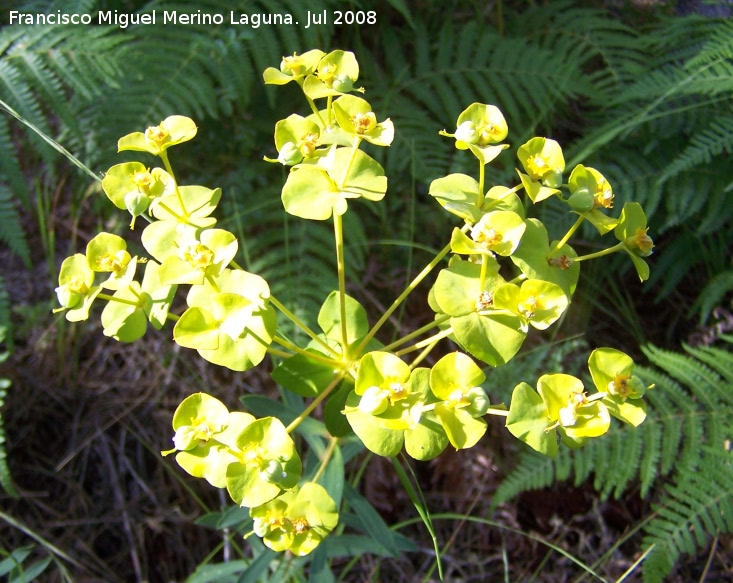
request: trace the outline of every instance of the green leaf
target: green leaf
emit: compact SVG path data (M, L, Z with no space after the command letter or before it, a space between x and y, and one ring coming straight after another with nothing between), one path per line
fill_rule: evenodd
M494 314L490 312L480 315L475 312L459 317L453 317L450 321L456 339L464 349L477 358L490 365L496 367L506 363L516 354L524 341L526 334L523 330L523 323L517 315L498 313Z
M481 291L491 292L499 285L505 282L499 275L499 263L493 258L487 255L482 260L488 262L487 274L484 291L481 289L480 282L481 265L456 258L451 260L448 268L442 269L439 273L433 288L434 298L443 313L453 316L464 316L477 311L477 306L481 298Z
M340 295L338 291L332 291L324 302L319 312L317 321L326 336L343 344L342 333ZM353 343L368 334L369 328L366 311L358 301L345 294L346 333L349 343Z
M537 451L551 457L556 457L558 453L558 447L555 429L548 430L552 423L548 415L547 407L538 393L527 384L523 382L516 386L513 392L508 416L506 422L507 429L516 437Z
M344 491L344 496L346 501L353 509L360 521L362 530L368 534L384 548L391 557L397 556L397 546L394 538L394 534L370 503L355 490L350 484L346 484Z
M334 367L309 358L303 354L297 354L280 362L271 373L271 377L276 383L293 392L304 397L314 397L320 394L329 384L335 376ZM315 350L306 351L323 356L323 354Z
M152 308L152 299L147 293L143 292L137 282L131 282L127 288L118 289L112 297L130 302L137 302L137 306L110 300L102 311L101 320L103 327L103 333L107 336L112 337L121 342L132 342L142 337L146 332L148 320L147 313Z
M220 333L218 328L218 324L211 313L200 308L193 307L187 309L176 323L173 333L175 342L181 346L194 349L210 350L214 350L218 348L220 344Z
M479 191L479 184L475 179L467 175L455 173L435 180L430 184L429 194L435 198L444 209L468 221L474 223L478 222L483 213L479 207L481 197Z
M564 256L571 260L578 256L573 249L567 244L551 255L553 259L547 260L550 255L550 245L546 229L540 220L530 218L525 221L526 228L519 246L511 257L511 259L528 279L537 279L551 282L560 286L568 297L572 297L580 274L580 264L572 263L569 268L563 270L563 264L558 259ZM552 246L554 250L556 242L553 242Z
M467 410L447 406L441 402L435 405L435 413L443 427L451 444L457 449L464 449L473 447L485 433L487 426L486 422L480 418L474 418Z

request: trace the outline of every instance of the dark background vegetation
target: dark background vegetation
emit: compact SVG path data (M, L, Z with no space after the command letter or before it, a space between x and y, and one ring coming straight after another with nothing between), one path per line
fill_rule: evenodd
M489 377L491 399L506 402L515 383L555 369L578 375L592 347L612 345L645 362L644 345L679 351L684 343L719 346L733 326L730 303L733 281L730 248L733 232L733 31L730 2L525 1L323 0L188 1L83 0L74 12L162 10L296 14L326 10L376 10L376 26L267 27L227 26L3 26L0 32L0 100L99 173L125 158L114 151L117 138L179 113L193 117L200 128L196 140L176 149L174 164L182 182L224 188L219 224L239 235L240 264L266 278L277 296L308 320L336 283L330 229L285 216L279 198L285 170L261 160L274 154L273 123L305 107L295 87L263 87L260 73L285 55L317 48L354 50L362 68L360 82L379 117L392 118L398 135L388 152L376 152L390 179L383 205L355 205L346 222L351 293L368 308L372 322L443 242L452 224L426 193L431 180L449 172L474 172L469 157L438 136L471 102L495 103L508 117L512 149L488 169L487 182L515 185L513 154L531 135L547 135L562 143L569 168L580 162L600 169L615 187L617 211L629 199L643 203L655 243L651 278L643 286L622 256L587 265L570 314L552 336L533 336L515 362ZM50 555L60 557L40 578L58 582L67 570L72 581L183 581L203 560L223 561L225 552L248 551L239 536L194 524L197 518L227 503L212 487L188 477L158 451L169 447L171 414L182 398L198 389L213 393L234 409L245 394L279 395L265 369L238 374L210 365L171 343L170 330L153 331L131 346L104 337L97 317L73 326L52 312L58 265L102 229L136 237L93 181L6 111L0 117L0 324L10 356L0 367L0 377L9 379L0 432L14 490L0 488L0 552L34 546L26 565ZM495 422L477 448L415 466L430 509L494 519L495 527L453 519L436 521L448 581L577 581L584 571L537 540L555 543L611 581L621 576L664 531L645 530L673 484L691 498L662 443L680 443L688 474L711 468L727 473L691 490L701 500L727 480L720 503L733 496L730 459L707 460L695 445L731 439L730 399L711 416L688 378L689 412L673 413L682 396L671 399L669 419L680 419L679 432L665 422L633 439L663 461L657 466L637 451L625 481L613 475L599 481L615 458L589 457L586 466L543 466ZM702 519L682 560L657 569L668 581L733 580L732 529ZM419 551L391 559L368 554L332 565L345 581L416 581L425 578L433 563L432 545L421 524L404 527ZM416 516L388 461L373 458L358 487L390 525ZM401 330L414 329L432 318L423 288L392 323ZM10 8L28 12L71 11L70 2L2 2L2 22ZM554 237L568 229L567 216L551 203L536 211ZM579 234L575 249L591 252L599 247L591 231ZM733 396L725 368L712 383ZM684 532L684 510L662 527ZM606 450L624 461L622 437ZM641 581L641 567L625 580ZM348 470L353 478L363 456ZM669 548L685 551L685 541Z

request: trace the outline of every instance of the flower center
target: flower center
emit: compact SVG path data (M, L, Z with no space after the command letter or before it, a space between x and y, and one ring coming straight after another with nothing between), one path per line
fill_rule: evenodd
M493 296L489 291L484 291L479 294L478 300L477 298L476 303L476 307L477 311L481 311L490 309L493 305Z
M193 243L184 249L180 255L181 259L188 262L191 267L195 269L205 270L214 263L214 254L212 250L200 243Z
M397 401L401 400L407 397L408 393L406 388L403 383L399 382L390 382L387 387L391 394L390 396L390 400L393 404L396 400Z
M305 72L305 65L297 54L293 54L292 56L283 57L281 63L280 70L285 74L289 74L293 76L302 76Z
M631 375L629 374L622 374L620 373L615 375L614 379L608 384L608 390L612 395L625 398L630 394L630 389L628 385Z
M152 174L147 170L132 173L131 179L134 184L139 191L147 195L154 181Z
M484 248L488 250L493 246L501 243L503 239L502 235L493 228L472 230L472 238Z
M537 310L541 310L543 308L542 297L529 296L528 298L518 304L518 308L519 312L529 319L533 318L535 315Z
M299 143L299 148L300 152L304 157L310 155L314 152L318 142L319 136L313 132L309 132L302 137Z
M124 269L129 264L129 256L123 249L114 254L106 253L98 259L98 269L103 272L113 272L118 273Z
M501 130L492 123L488 121L478 127L478 146L485 146L491 143L500 141Z
M576 392L571 394L567 406L559 410L559 420L561 425L566 427L573 426L577 422L578 416L577 409L587 403L585 392Z
M351 118L351 121L357 134L363 134L375 128L377 124L375 115L372 111L365 113L358 113Z
M652 249L654 245L652 238L647 234L648 229L637 228L635 236L635 240L636 244L642 253L646 255L650 254Z
M319 69L317 75L320 80L330 87L333 82L334 76L336 72L337 67L333 64L328 64Z
M611 188L607 181L604 180L598 184L596 192L594 196L594 203L596 207L601 206L607 209L613 208L613 202L614 196Z
M167 129L166 129L161 125L148 127L145 133L145 139L159 147L170 140L170 135Z
M541 155L537 154L532 156L527 160L526 169L534 180L538 180L548 173L551 169L547 161Z
M294 532L299 535L305 533L310 527L308 522L305 517L301 517L292 521L292 524Z
M556 258L552 258L548 260L548 264L551 266L560 268L562 270L568 270L573 264L572 260L566 255L562 255Z
M89 288L84 279L82 275L76 274L69 278L67 285L70 291L84 295L88 294Z

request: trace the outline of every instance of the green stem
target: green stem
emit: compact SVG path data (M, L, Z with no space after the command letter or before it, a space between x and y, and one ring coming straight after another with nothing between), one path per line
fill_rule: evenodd
M334 96L330 95L327 98L327 107L326 105L327 113L327 120L328 126L331 126L332 122L332 105L333 97Z
M396 340L390 344L380 349L380 350L388 352L420 335L450 319L451 315L444 314L433 321L405 336Z
M480 281L480 285L479 289L483 292L484 290L486 278L488 270L488 255L482 253L481 258Z
M309 359L323 363L334 368L345 368L345 364L341 361L326 357L313 352L310 352L297 346L278 336L274 336L273 341L290 350L294 353L297 353L302 355ZM291 356L293 355L283 353L287 357Z
M272 346L268 346L266 350L270 354L274 356L278 356L285 359L290 357L294 355L293 354L273 348Z
M187 220L183 217L179 215L162 202L158 202L158 206L164 210L165 211L169 213L179 221L183 221Z
M450 242L434 258L412 281L391 305L369 332L356 350L359 355L366 345L374 336L389 318L392 314L417 286L450 251ZM463 229L469 229L468 224Z
M338 443L339 437L331 437L329 441L329 445L326 451L318 469L316 473L310 481L317 483L320 478L325 470L329 461L333 454Z
M479 159L479 187L477 203L478 208L481 209L483 205L484 199L485 172L485 166L483 162Z
M565 235L555 246L551 251L547 258L549 259L553 258L556 253L567 243L570 238L580 226L584 219L581 215L569 229Z
M410 370L412 370L419 365L420 362L425 359L437 344L439 340L436 340L424 348L422 352L417 356L409 366Z
M335 357L338 355L331 346L330 346L304 323L303 321L294 314L278 300L274 296L270 296L269 301L292 322L312 339L322 346L330 354Z
M342 215L334 213L334 228L339 288L340 315L341 333L341 342L343 350L344 360L349 361L349 343L347 333L346 308L346 293L345 270L344 248L343 237L343 219Z
M220 293L221 291L218 285L212 276L206 274L205 278L212 287L216 293Z
M317 396L300 414L286 427L286 432L290 433L300 425L320 403L324 400L343 378L347 371L340 371L332 380L322 393Z
M408 353L413 351L418 350L430 344L448 336L453 333L453 329L451 326L440 332L411 346L399 351L393 353L397 356L401 356Z
M593 253L586 255L578 257L572 258L572 263L594 259L600 257L622 250L624 248L624 244L625 243L621 242L616 245L612 247Z
M166 314L166 318L176 322L179 320L180 320L180 316L169 312Z
M356 154L359 148L362 138L356 135L352 144L352 148L349 160L346 167L338 186L339 191L343 190Z
M98 298L106 300L133 306L139 307L139 302L122 298L117 297L104 293L99 293L97 296Z
M177 181L168 158L167 152L166 150L162 150L159 155L164 164L166 170L173 180L175 187L175 193L182 210L186 219L188 217L188 213L186 209L181 195L179 189Z

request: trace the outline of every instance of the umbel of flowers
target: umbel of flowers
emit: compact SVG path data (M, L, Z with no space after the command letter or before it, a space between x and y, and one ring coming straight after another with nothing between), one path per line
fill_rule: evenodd
M131 255L122 236L103 232L62 263L56 295L68 321L87 320L94 302L104 302L101 318L105 335L127 343L143 337L149 324L159 330L171 320L175 342L215 364L240 372L258 366L269 353L275 365L270 376L283 388L312 401L292 420L232 411L213 396L199 392L184 399L173 415L173 449L167 451L186 472L228 492L234 503L249 508L253 531L269 548L306 556L337 526L340 496L323 477L340 439L352 436L377 455L393 457L403 450L417 460L433 459L447 447L470 449L485 435L488 415L501 417L510 433L544 455L555 456L561 444L575 449L607 432L612 416L635 427L645 419L644 386L628 356L612 348L595 349L588 360L593 390L573 375L555 371L541 376L534 387L522 382L514 390L509 406L491 401L492 369L513 359L532 330L544 331L561 317L571 302L583 262L615 252L628 253L642 281L650 274L645 259L653 250L644 213L638 203L626 203L617 217L613 216L613 188L598 170L578 164L568 174L560 144L547 137L534 137L517 149L517 185L485 184L485 166L509 148L507 123L496 105L472 103L458 116L454 133L440 131L477 160L477 177L456 173L432 181L429 192L458 222L446 233L446 244L373 324L358 301L346 294L343 217L354 198L378 203L387 193L387 178L381 165L361 147L389 147L396 128L358 94L359 65L351 52L313 50L283 58L280 67L264 71L266 84L298 84L310 112L291 115L275 124L273 157L265 160L290 168L281 195L285 211L303 219L333 222L339 288L323 300L315 330L273 296L266 281L236 264L238 241L233 234L217 226L215 214L222 190L180 183L168 158L171 148L194 138L198 129L192 119L178 115L119 139L118 149L140 152L146 161L119 163L108 170L101 185L110 202L131 215L130 228L143 226L141 240L146 255ZM436 318L385 346L375 336L398 307L433 270L438 270L427 300ZM321 410L330 445L315 466L306 472L292 434L315 410ZM526 214L522 190L533 205L555 196L564 205L573 222L561 239L551 241L541 221ZM580 257L569 242L585 220L603 237L613 233L615 243ZM300 346L278 334L278 316L301 330L308 341ZM431 367L419 366L441 340L451 341L453 349ZM178 286L187 286L184 306L172 306Z

